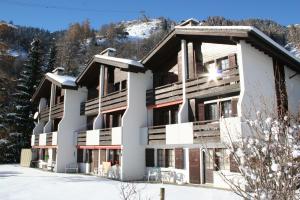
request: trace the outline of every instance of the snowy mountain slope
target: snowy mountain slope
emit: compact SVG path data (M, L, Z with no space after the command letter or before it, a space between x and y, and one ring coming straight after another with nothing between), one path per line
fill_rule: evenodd
M137 20L121 22L122 26L123 24L125 28L126 26L125 30L128 34L128 37L134 39L142 39L149 38L151 34L159 30L162 22L160 19L151 19L147 21L145 21Z
M285 45L285 48L289 51L296 57L300 58L300 49L297 48L295 44L291 43L289 43Z

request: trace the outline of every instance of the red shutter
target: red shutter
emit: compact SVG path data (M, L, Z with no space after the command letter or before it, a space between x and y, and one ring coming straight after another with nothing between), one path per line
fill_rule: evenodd
M199 102L197 105L198 111L198 121L205 121L205 106L203 102Z
M175 148L175 168L178 169L184 169L184 152L182 148Z
M232 154L230 154L230 172L239 172L239 168L238 164L234 158Z
M238 98L232 98L231 101L231 116L234 117L238 116L237 107Z
M237 66L236 54L232 54L228 56L229 67L232 68Z

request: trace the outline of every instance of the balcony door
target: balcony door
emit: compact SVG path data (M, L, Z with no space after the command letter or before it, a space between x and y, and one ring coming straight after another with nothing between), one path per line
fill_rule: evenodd
M190 183L196 184L200 184L200 149L196 148L197 149L189 149L189 171Z

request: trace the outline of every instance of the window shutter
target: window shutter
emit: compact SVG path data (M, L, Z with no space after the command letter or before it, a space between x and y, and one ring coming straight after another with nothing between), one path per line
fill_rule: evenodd
M169 164L169 151L167 148L165 151L165 167L170 167Z
M145 154L146 160L146 167L154 167L154 149L146 149L145 153L146 155Z
M229 68L232 68L237 66L236 54L232 54L228 56Z
M239 169L238 163L237 163L232 154L231 153L229 158L230 160L230 172L240 172Z
M178 169L184 169L184 152L182 148L175 148L175 168Z
M199 102L197 106L198 108L198 121L205 121L205 107L204 102Z
M231 100L231 115L232 117L236 117L238 115L237 110L237 106L238 98L234 98L232 99Z

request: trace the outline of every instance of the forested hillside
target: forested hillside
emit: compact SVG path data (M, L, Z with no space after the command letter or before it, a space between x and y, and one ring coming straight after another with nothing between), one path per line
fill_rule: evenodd
M40 43L42 59L42 64L41 68L45 72L58 67L64 67L66 73L76 76L85 66L88 60L94 55L109 47L117 48L117 56L139 60L157 44L177 23L173 20L163 17L155 19L148 19L146 16L136 20L113 23L103 25L97 29L91 27L90 22L86 20L82 22L74 22L65 30L54 32L32 27L27 27L16 25L10 22L0 21L0 152L1 150L1 143L4 144L9 134L15 130L14 125L7 121L8 115L13 115L16 107L13 100L16 89L16 84L22 71L34 38L39 39ZM300 25L294 25L284 26L270 20L252 19L238 20L240 21L226 19L222 17L209 17L202 21L201 25L217 25L221 26L234 25L249 25L254 26L261 30L290 51L295 55L300 57Z

